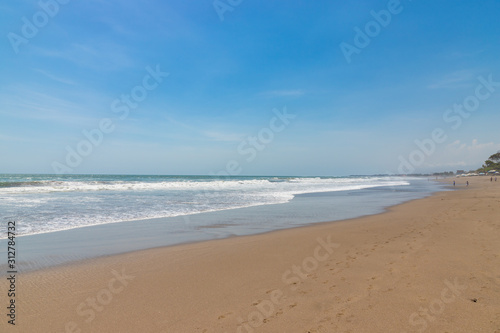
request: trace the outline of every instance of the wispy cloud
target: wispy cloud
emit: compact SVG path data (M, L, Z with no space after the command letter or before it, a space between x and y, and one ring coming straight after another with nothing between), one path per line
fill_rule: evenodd
M0 134L0 141L15 142L21 142L25 143L27 142L31 142L34 141L25 137L12 136L8 135L4 135Z
M39 69L35 69L36 72L40 73L53 80L62 83L71 85L75 85L77 84L73 81L68 79L62 78L51 73L47 71Z
M33 48L37 54L41 56L57 58L88 68L95 70L121 70L121 69L133 67L134 63L133 59L129 57L126 49L122 46L113 42L96 42L91 45L83 43L74 43L65 48L61 49Z
M448 74L429 85L428 86L429 89L449 89L466 88L471 86L473 80L477 77L477 72L472 70L459 70L461 71L456 71Z
M296 90L275 90L263 92L259 95L262 95L268 97L297 97L301 96L305 94L305 91L298 89L294 89Z
M0 94L0 114L13 118L29 120L40 120L73 125L77 124L81 125L90 123L96 119L85 115L89 112L85 108L69 100L57 97L51 94L44 93L33 90L27 87L12 87L8 93Z
M170 123L174 124L176 127L180 127L188 130L198 132L198 130L194 127L183 122L179 121L175 119L170 116L165 116L164 118Z
M487 50L483 49L468 49L467 51L463 50L458 51L456 50L448 54L448 57L453 58L471 58L479 55L480 54L485 52Z
M173 124L177 127L185 129L202 137L211 141L230 142L238 142L242 140L243 136L244 135L232 132L227 132L215 130L202 130L196 127L182 122L174 119L171 117L165 117L169 122Z
M206 131L202 133L208 138L214 141L234 142L238 142L242 140L242 135L234 133L227 133L211 131Z
M500 150L500 143L488 142L482 143L475 139L470 142L465 142L457 140L447 145L443 151L441 151L439 155L436 154L426 166L430 168L457 168L476 169L480 167L489 156L499 150Z
M463 152L465 151L470 152L476 152L478 151L483 152L500 150L500 143L489 142L487 143L479 143L479 140L473 139L470 144L457 140L447 146L448 149Z

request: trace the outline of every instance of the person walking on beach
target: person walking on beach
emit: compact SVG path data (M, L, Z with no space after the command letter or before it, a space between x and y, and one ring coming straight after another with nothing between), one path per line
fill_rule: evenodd
M456 181L453 181L453 185L454 187L456 183L454 182Z
M469 186L469 181L467 181L466 184L466 186Z
M493 177L491 177L490 180L491 183L493 181Z

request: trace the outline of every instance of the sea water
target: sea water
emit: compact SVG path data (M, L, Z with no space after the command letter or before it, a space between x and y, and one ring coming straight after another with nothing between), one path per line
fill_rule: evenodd
M238 177L180 176L81 175L0 175L0 255L5 257L7 238L7 221L16 221L18 263L22 272L78 260L162 246L198 241L253 234L306 225L311 223L340 220L383 212L386 207L426 196L444 188L440 184L421 178L365 176L338 177Z
M255 206L285 203L293 199L296 194L356 190L385 186L397 187L410 185L409 181L401 178L381 177L232 177L182 176L84 175L0 175L0 209L2 220L13 219L18 223L18 235L25 235L52 232L100 224L164 217L169 217ZM0 238L6 238L5 230L0 230Z

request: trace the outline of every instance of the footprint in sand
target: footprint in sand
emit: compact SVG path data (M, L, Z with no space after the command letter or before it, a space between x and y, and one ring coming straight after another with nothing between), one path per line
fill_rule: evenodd
M218 318L218 320L224 319L225 317L230 315L233 313L231 312L227 313L223 315L220 315Z
M358 301L364 298L363 297L362 295L356 295L351 297L350 296L347 300L347 303L353 303Z

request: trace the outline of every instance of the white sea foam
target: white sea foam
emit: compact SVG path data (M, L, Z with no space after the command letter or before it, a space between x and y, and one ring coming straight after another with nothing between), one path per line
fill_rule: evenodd
M171 190L190 190L194 191L213 190L248 189L267 188L279 186L282 190L299 190L299 191L319 188L323 188L334 191L344 189L343 185L350 184L354 185L349 189L361 189L370 186L393 186L408 185L407 181L385 180L375 178L367 179L353 178L355 179L309 178L289 178L279 182L261 179L247 180L224 180L202 181L192 181L190 180L182 181L144 182L136 181L132 182L128 181L106 182L54 181L42 181L22 186L4 187L0 187L0 194L5 193L34 193L67 192L110 191L132 191Z
M235 177L224 179L205 177L158 177L151 179L145 176L102 177L98 180L82 176L74 176L68 179L49 179L41 177L29 177L0 182L0 209L3 219L15 219L19 221L18 232L22 235L50 232L100 224L164 217L168 217L262 205L287 203L297 194L320 192L358 190L383 186L399 186L410 185L407 179L384 177L335 178L311 177L307 178L289 177ZM0 232L0 238L5 238L5 233Z

